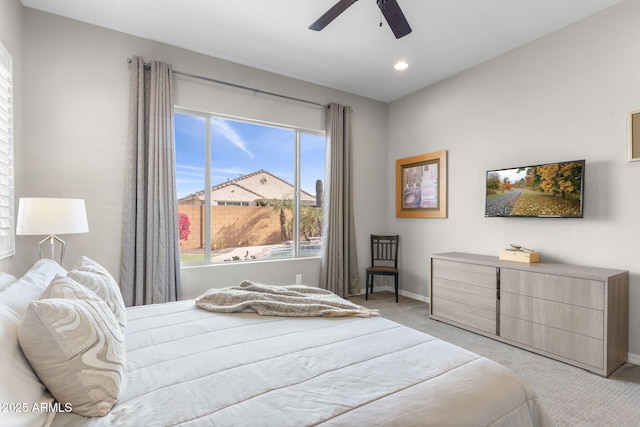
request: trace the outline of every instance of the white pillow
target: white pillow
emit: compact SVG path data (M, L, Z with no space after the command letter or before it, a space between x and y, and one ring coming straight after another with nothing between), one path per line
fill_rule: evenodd
M117 402L124 374L125 354L125 346L123 333L113 314L104 302L95 300L51 298L32 302L27 309L19 329L19 341L26 357L42 382L61 405L70 404L73 412L89 417L106 415Z
M56 274L66 274L66 270L54 261L49 259L42 259L35 263L33 267L21 278L7 287L4 291L0 292L0 305L6 305L16 312L20 316L22 316L30 302L39 299L42 294Z
M0 273L0 292L2 291L17 280L17 278L11 274L5 273L1 272L3 273Z
M101 265L85 256L83 256L68 274L69 277L92 291L105 301L107 305L114 314L118 322L124 330L126 327L126 310L120 289L117 283L111 274Z
M40 299L60 298L65 299L78 299L98 301L102 301L102 299L92 291L86 287L78 283L70 277L61 275L56 275L49 285L42 294Z
M20 348L18 340L18 333L21 316L7 306L0 306L0 376L3 386L0 387L0 403L15 406L4 408L1 415L1 425L6 426L37 426L48 425L56 412L38 411L42 402L47 408L54 400L33 371Z

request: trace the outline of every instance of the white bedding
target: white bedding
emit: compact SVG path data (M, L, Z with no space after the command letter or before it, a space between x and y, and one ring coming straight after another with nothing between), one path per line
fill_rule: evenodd
M551 420L531 389L504 367L470 352L380 317L364 318L298 318L264 317L249 313L227 314L213 313L197 308L192 300L127 309L127 360L120 400L109 414L100 418L85 418L72 413L57 413L52 426L303 426L307 425L344 426L395 425L400 426L552 426Z

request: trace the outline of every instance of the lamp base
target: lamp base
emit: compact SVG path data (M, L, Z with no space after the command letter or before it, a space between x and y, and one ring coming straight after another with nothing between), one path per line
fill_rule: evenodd
M43 244L49 241L50 253L50 259L55 260L55 242L58 241L61 247L59 264L62 265L62 263L65 251L66 245L65 241L64 241L52 233L51 235L39 242L39 256L41 260L43 257Z

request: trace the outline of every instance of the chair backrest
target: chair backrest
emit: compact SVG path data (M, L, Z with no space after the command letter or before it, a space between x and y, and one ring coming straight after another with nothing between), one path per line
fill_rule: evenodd
M392 263L395 268L397 268L399 235L371 235L371 266L382 265L388 266Z

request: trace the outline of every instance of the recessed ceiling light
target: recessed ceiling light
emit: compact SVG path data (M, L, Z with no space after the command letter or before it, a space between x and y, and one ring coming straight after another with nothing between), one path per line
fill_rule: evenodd
M398 61L394 66L395 69L398 70L404 70L408 68L408 63L404 61Z

